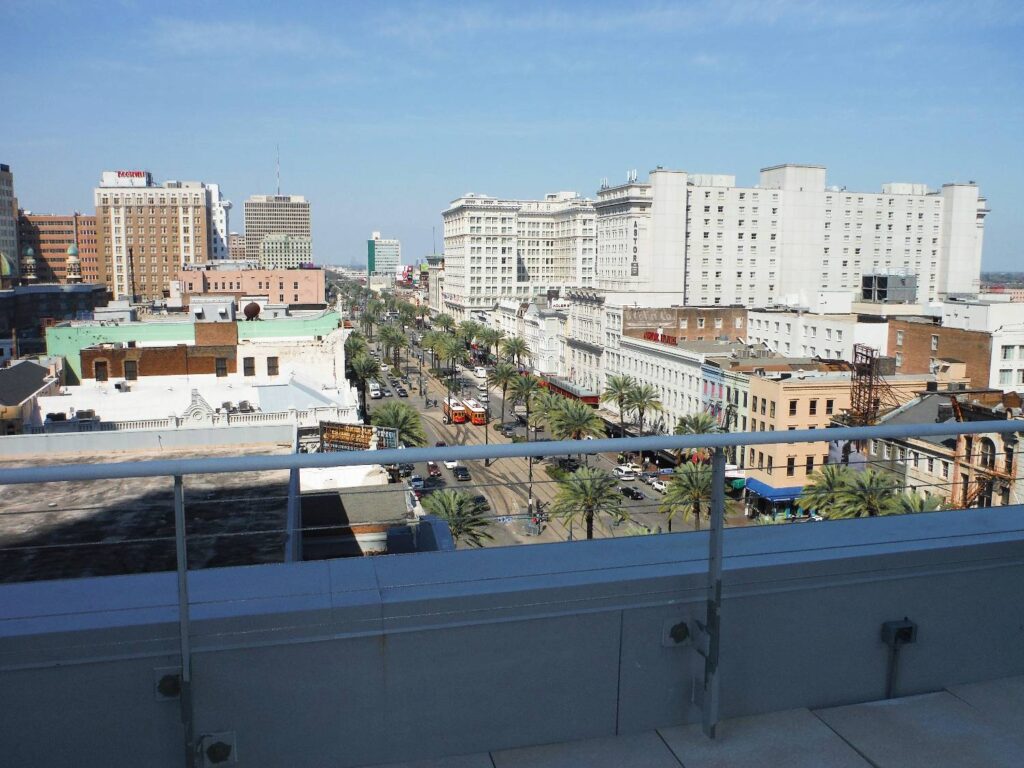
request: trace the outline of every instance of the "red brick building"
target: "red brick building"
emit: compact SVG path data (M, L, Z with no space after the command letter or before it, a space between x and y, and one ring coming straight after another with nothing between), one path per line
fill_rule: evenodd
M35 252L37 281L45 283L65 283L67 250L73 243L78 245L83 283L100 283L96 223L96 216L76 213L70 215L54 214L37 214L21 211L18 218L19 243L21 250L30 245Z
M984 331L975 331L941 326L927 319L914 317L910 318L891 318L889 322L888 351L895 359L897 374L910 374L929 373L939 361L963 362L966 367L966 374L973 388L988 387L992 349L991 335Z
M132 341L124 345L104 344L83 349L80 353L82 380L94 379L101 381L112 379L135 380L143 376L212 374L226 376L237 372L237 325L233 322L195 323L195 345L180 344L173 346L137 346Z

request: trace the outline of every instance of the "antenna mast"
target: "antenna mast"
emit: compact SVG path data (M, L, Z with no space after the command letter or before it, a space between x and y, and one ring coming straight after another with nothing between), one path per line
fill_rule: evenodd
M277 196L280 196L280 156L279 143L276 146L277 153L276 160L276 192Z

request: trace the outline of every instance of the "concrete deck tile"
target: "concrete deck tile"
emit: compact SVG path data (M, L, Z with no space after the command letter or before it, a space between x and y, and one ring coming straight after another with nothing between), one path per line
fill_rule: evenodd
M923 695L819 710L815 714L830 726L878 768L963 768L974 766L1017 768L1021 765L1024 752L1024 737L991 720L978 710L946 691Z
M680 768L680 764L654 731L640 734L601 738L501 751L492 753L495 768L625 768Z
M494 768L489 753L476 753L476 754L434 759L418 760L409 762L391 763L384 765L373 766L373 768Z
M660 730L661 735L685 768L769 768L776 765L792 768L870 768L870 764L861 757L825 724L806 709L797 709L722 721L718 726L715 740L707 739L699 723Z
M1017 732L1024 732L1024 676L1017 676L990 681L948 687L949 691L975 708L985 717L992 721L1001 723Z

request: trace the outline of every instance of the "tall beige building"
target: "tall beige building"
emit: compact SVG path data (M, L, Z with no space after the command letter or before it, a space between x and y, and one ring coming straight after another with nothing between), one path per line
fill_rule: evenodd
M307 238L311 237L311 226L310 205L303 196L287 195L254 195L245 201L244 208L246 248L246 259L258 260L260 256L260 246L267 235L293 235Z
M169 181L157 186L148 171L123 170L103 172L100 184L94 191L97 230L98 274L100 281L105 283L115 299L136 297L142 301L165 298L169 293L170 284L181 267L211 261L211 196L215 193L207 184L193 181Z

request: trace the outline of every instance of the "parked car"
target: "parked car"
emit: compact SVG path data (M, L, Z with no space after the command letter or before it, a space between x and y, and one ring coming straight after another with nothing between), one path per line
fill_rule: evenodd
M643 500L645 496L642 491L631 486L620 486L619 491L624 497L634 500Z
M467 481L471 479L469 471L467 467L459 465L461 466L457 466L452 470L456 480L461 481Z
M516 430L515 425L507 423L502 425L500 430L501 434L507 438L510 438L516 435Z
M443 462L446 469L453 470L460 466L457 460L452 459L448 459Z
M436 441L435 443L435 447L443 447L448 446L446 442L442 440L443 441Z
M409 477L409 481L410 487L414 490L422 490L424 486L424 481L422 477L418 474L414 474Z
M491 509L490 503L484 495L480 494L472 497L474 502L479 505L480 509L484 511L490 511Z
M399 398L407 398L409 395L407 390L403 388L398 388L397 393Z
M663 493L667 490L667 485L665 481L661 479L656 478L650 482L651 487L655 490L659 492Z
M614 468L613 473L618 479L625 480L636 480L636 473L632 468L626 465L619 465Z
M392 392L388 389L386 388L382 390L382 394L384 398L392 397Z
M404 478L411 476L415 472L415 468L413 464L409 463L400 463L399 466L399 476Z
M437 477L441 476L441 470L439 466L436 462L430 461L427 464L428 477Z
M642 472L638 474L638 479L642 482L646 484L651 484L658 476L657 472Z

